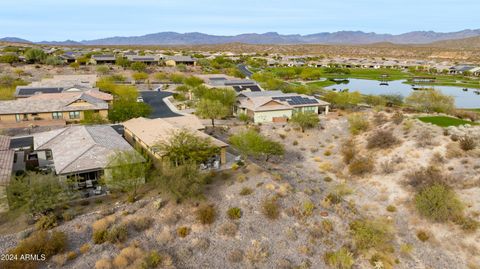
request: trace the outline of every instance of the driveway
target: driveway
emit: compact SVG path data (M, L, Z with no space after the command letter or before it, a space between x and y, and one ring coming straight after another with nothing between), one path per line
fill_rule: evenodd
M249 70L248 69L244 64L240 64L237 66L241 73L243 73L247 78L251 78L251 77L253 74L254 73Z
M152 107L152 112L148 118L161 118L170 117L181 116L181 115L174 112L167 106L163 100L163 98L173 95L169 92L147 91L140 92L140 93L145 103L146 103Z

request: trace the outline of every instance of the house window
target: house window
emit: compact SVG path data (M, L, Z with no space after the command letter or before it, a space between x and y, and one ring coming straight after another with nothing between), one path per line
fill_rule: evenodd
M80 111L73 111L69 112L69 118L72 119L80 119Z
M52 115L52 119L62 119L63 117L63 113L61 112L53 112Z
M17 122L21 121L21 115L19 114L15 114L15 117Z

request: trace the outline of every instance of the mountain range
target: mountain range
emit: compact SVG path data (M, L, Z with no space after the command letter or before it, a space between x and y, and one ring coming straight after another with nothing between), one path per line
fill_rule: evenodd
M0 41L9 42L31 43L53 45L188 45L211 44L243 43L250 44L337 44L352 45L369 44L385 42L396 44L426 44L448 40L453 40L480 37L480 29L472 30L468 29L460 31L444 33L429 31L415 31L396 35L392 34L378 34L372 32L368 33L360 31L340 31L331 33L327 32L305 35L294 34L288 35L284 35L274 32L270 32L261 34L251 33L230 36L212 35L195 32L190 33L162 32L138 36L131 36L127 37L119 36L99 39L78 41L69 40L63 41L51 41L33 42L23 39L15 37L10 37L0 38Z

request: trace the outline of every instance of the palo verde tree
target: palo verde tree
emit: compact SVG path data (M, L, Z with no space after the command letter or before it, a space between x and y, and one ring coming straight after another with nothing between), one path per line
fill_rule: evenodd
M231 145L235 147L245 157L249 156L257 158L264 156L266 162L273 156L280 156L284 154L284 149L283 145L275 141L271 140L255 131L251 129L236 134L230 137L229 141Z
M155 147L158 148L162 155L170 161L175 166L179 166L188 163L194 163L198 164L203 162L218 153L219 149L213 145L210 138L198 136L186 129L182 129L173 133L170 139L162 141L158 141Z
M308 128L313 128L318 125L320 120L317 114L313 112L295 112L291 118L290 121L294 124L300 127L301 131L303 132Z
M26 49L24 56L25 56L25 60L29 63L43 63L47 56L45 52L43 50L36 48L31 48L27 50Z
M40 174L32 172L29 172L24 175L12 179L6 189L8 202L11 209L24 209L33 214L44 214L58 206L63 202L67 201L68 193L66 184L62 183L56 175L52 174Z
M104 179L108 186L113 189L128 193L128 200L133 202L136 198L138 188L144 183L147 170L149 165L139 153L134 150L128 150L126 151L120 151L111 156L109 160L109 173L106 173Z
M196 115L197 115L202 118L206 119L210 119L212 123L212 127L215 127L215 119L221 119L229 115L230 110L227 106L223 104L218 100L204 99L202 99L197 103L196 108Z
M451 113L455 108L455 100L453 96L444 95L440 91L433 89L417 91L411 93L406 99L406 104L420 111L429 113L433 112L442 113Z

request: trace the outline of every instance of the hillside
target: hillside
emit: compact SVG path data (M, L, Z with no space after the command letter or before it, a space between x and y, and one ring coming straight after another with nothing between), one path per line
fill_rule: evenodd
M440 41L429 44L430 46L435 47L443 48L472 49L480 49L480 37L476 36L478 37L472 37L463 39L449 40Z

